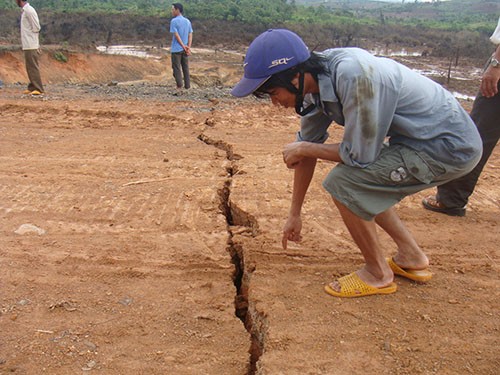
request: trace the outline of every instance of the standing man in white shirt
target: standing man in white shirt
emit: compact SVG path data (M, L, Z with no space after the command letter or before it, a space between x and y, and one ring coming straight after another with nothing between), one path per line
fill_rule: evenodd
M484 70L479 91L473 105L471 116L479 131L483 144L483 152L482 157L476 167L468 174L438 187L436 195L429 196L423 199L422 203L424 207L429 210L453 216L464 216L466 213L466 207L469 198L473 192L483 169L487 162L500 138L500 46L500 17L497 26L493 34L489 40L496 45L496 50L488 61L486 69Z
M24 53L26 68L29 80L28 86L24 93L36 96L42 95L44 91L39 68L39 57L40 53L39 48L39 33L41 28L36 10L26 1L20 0L16 0L17 5L22 9L21 21L20 23L22 47Z

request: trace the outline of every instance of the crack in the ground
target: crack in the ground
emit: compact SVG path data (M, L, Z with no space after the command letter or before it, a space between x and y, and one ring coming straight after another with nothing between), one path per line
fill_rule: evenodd
M252 375L256 374L258 361L263 353L266 339L267 329L267 320L263 313L258 312L254 305L249 300L249 290L251 275L255 269L246 265L245 262L244 250L240 244L234 243L235 227L246 227L254 237L258 234L258 226L257 219L237 206L230 200L232 181L234 176L238 171L235 161L242 158L238 155L234 154L232 145L220 140L214 140L204 134L199 134L198 139L225 152L227 160L231 162L226 168L227 178L222 188L218 190L220 201L219 209L226 219L228 235L227 249L231 257L231 261L234 266L233 280L236 290L236 294L234 302L235 306L235 315L243 322L245 329L249 332L251 344L249 350L250 357L246 375Z

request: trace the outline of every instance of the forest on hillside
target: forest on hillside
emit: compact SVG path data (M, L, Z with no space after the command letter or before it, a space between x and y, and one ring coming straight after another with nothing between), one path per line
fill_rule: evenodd
M197 42L209 46L220 47L229 46L244 46L263 30L273 27L286 27L299 33L309 44L319 48L346 46L361 46L368 41L387 46L396 45L422 48L435 55L442 56L460 55L484 58L491 50L488 38L497 23L500 7L500 0L456 0L428 3L410 1L403 3L387 3L365 0L327 0L310 5L294 0L184 0L185 16L192 20ZM44 44L91 45L95 44L142 43L161 45L169 43L168 29L172 0L31 0L31 4L37 9L42 23L42 40ZM13 0L0 0L0 43L15 43L18 37L19 10Z
M289 22L327 24L343 22L347 19L357 24L389 24L414 25L449 30L489 31L492 23L497 22L500 0L455 0L424 3L413 0L391 3L368 0L222 0L184 0L185 15L194 20L214 20L235 21L252 24L266 24ZM171 0L30 0L31 4L41 11L50 11L60 13L123 13L147 16L170 17ZM0 9L15 9L17 4L12 0L0 0Z

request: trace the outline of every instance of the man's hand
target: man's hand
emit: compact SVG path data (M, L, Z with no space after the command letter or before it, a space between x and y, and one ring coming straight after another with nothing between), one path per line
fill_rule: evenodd
M283 230L282 243L283 249L287 250L287 243L290 239L290 241L299 242L302 240L302 236L300 235L302 227L302 221L300 216L289 216Z
M495 96L498 92L498 83L500 79L500 68L496 67L489 66L484 73L482 79L480 88L482 95L488 98Z
M293 169L297 167L303 158L300 151L301 142L294 142L285 146L283 152L283 160L289 169Z

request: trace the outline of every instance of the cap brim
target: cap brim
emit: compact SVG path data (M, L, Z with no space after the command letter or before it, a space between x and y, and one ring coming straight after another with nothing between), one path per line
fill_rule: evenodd
M265 82L271 77L269 76L267 77L250 79L244 77L235 85L231 91L231 95L238 97L243 97L247 96L251 94L256 90Z

